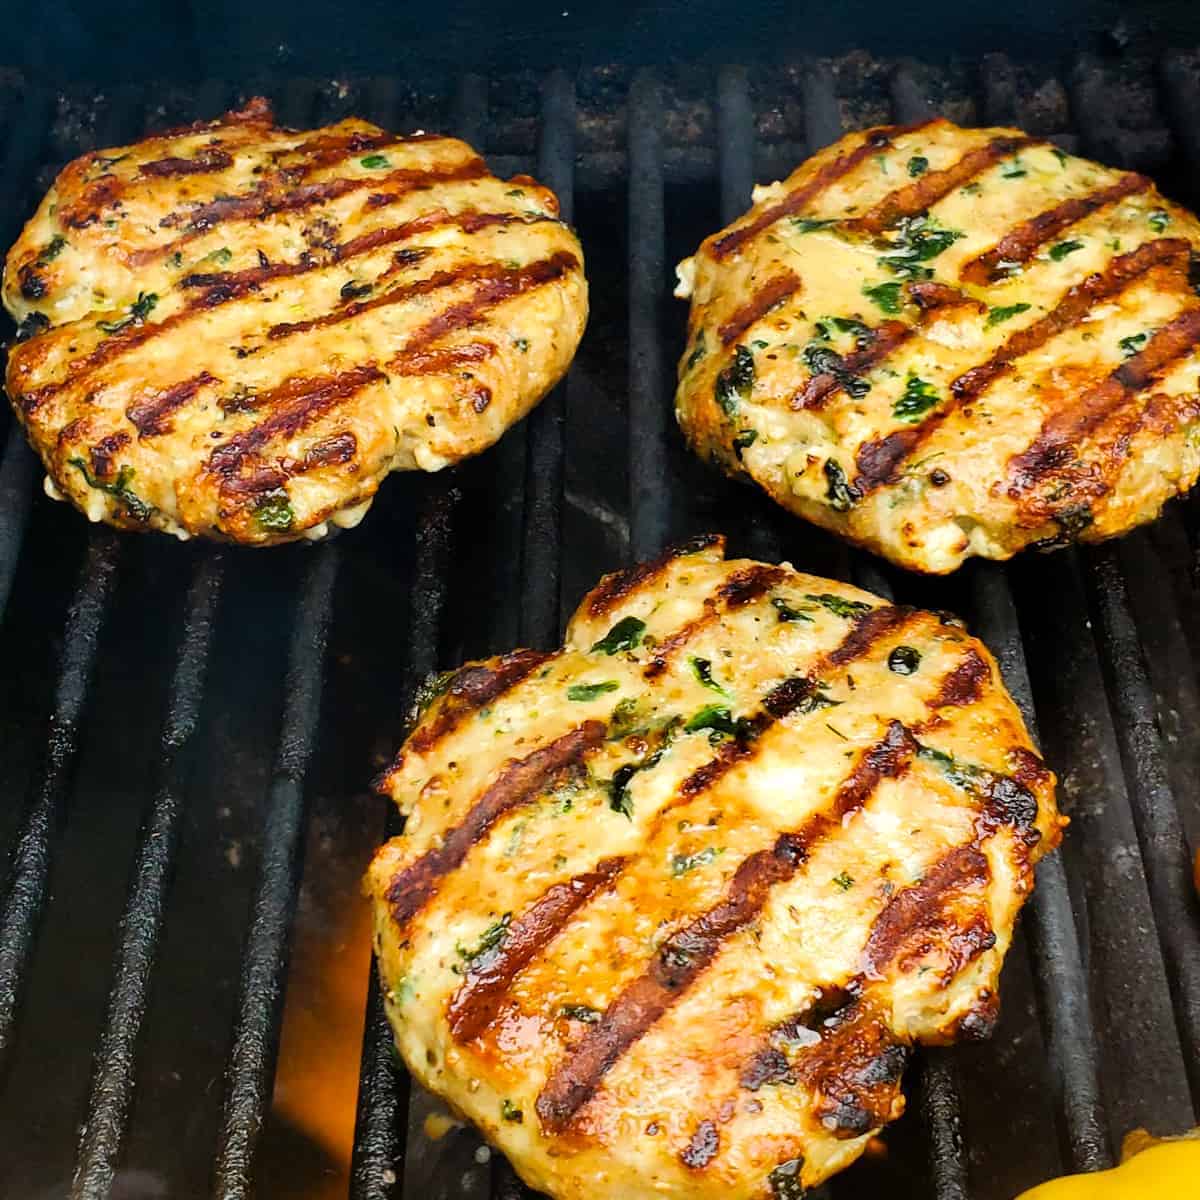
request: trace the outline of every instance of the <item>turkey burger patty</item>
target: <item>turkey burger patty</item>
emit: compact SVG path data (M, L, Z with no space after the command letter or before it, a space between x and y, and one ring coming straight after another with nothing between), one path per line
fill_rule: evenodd
M397 469L435 470L483 450L533 407L565 372L582 333L588 307L581 252L550 191L524 176L504 182L461 140L421 134L400 138L357 118L307 133L278 128L264 100L222 118L79 158L64 169L8 256L2 294L20 329L6 369L9 396L49 474L48 487L96 519L120 526L268 545L358 522L384 476Z

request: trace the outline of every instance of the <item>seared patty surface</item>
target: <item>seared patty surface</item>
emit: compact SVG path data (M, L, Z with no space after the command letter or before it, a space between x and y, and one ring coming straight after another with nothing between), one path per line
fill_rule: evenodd
M79 158L64 169L8 256L3 297L23 339L9 353L7 392L57 490L93 518L131 529L149 528L261 544L321 535L327 523L356 524L386 473L398 469L436 470L488 447L566 372L588 312L581 251L551 192L526 177L501 182L461 140L420 134L400 138L357 118L306 133L277 128L265 100L220 119Z
M1061 836L1051 774L1036 755L989 652L949 617L892 606L867 593L780 566L725 560L720 538L705 538L602 580L577 609L563 647L552 654L523 650L463 667L441 679L381 786L406 815L405 833L382 847L368 873L383 990L400 1051L414 1076L480 1127L532 1186L562 1199L794 1197L858 1157L872 1133L903 1110L900 1077L912 1044L987 1035L996 1017L998 976L1018 909L1033 885L1033 865Z
M694 450L736 476L748 477L797 514L919 571L948 572L973 555L1002 559L1029 545L1048 547L1112 537L1155 517L1166 500L1191 487L1200 471L1200 303L1196 291L1200 226L1192 215L1164 199L1146 177L1102 167L1012 129L964 129L938 119L909 127L881 127L847 135L799 167L786 181L756 190L754 208L680 264L680 295L692 297L688 347L681 361L676 414Z

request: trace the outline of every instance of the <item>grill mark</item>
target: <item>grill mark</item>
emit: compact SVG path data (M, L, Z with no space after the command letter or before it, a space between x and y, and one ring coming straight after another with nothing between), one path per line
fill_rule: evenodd
M906 623L913 614L913 610L907 607L886 605L875 608L855 619L853 627L840 644L829 653L827 660L831 665L841 666L865 656L876 643Z
M754 221L719 236L710 244L713 257L720 260L737 250L784 217L796 214L824 191L858 167L862 162L892 147L894 139L933 124L932 119L905 126L883 127L870 131L863 142L852 151L842 154L822 167L808 183L787 194L782 200L763 211Z
M472 967L450 1001L448 1012L451 1033L461 1042L477 1038L495 1019L505 996L518 976L559 934L578 910L615 879L625 864L625 858L615 857L603 860L589 871L552 886L517 920L512 923L501 946Z
M968 305L980 312L986 311L987 306L981 301L970 297L957 288L935 280L909 281L906 287L909 297L923 313L935 312L941 308Z
M439 210L401 224L371 231L333 247L328 257L319 257L306 250L295 263L282 262L237 271L188 274L178 284L185 289L205 289L209 307L257 291L263 283L273 280L291 278L339 264L372 252L377 249L441 228L454 226L471 234L492 225L534 224L553 220L547 217L533 219L512 214L470 212L454 213Z
M659 576L678 558L696 554L712 547L718 547L718 557L723 557L725 541L721 535L705 534L671 546L660 557L605 575L590 594L587 601L589 615L596 617L604 616L620 603L630 597L643 586Z
M389 368L397 374L408 376L443 374L468 365L473 365L486 360L495 354L496 346L491 343L474 342L459 346L408 351L398 355L389 362Z
M165 217L160 224L167 229L185 225L185 232L163 245L145 248L130 255L130 265L137 267L167 256L221 224L236 221L257 220L283 213L298 212L366 188L398 184L402 195L434 184L477 179L488 173L483 159L475 157L453 166L430 170L400 169L378 178L341 178L289 188L282 192L264 188L252 193L211 201L190 210L180 210Z
M429 850L395 876L385 894L394 922L402 930L436 892L440 878L461 866L471 848L481 840L502 815L534 799L550 780L566 768L582 759L587 752L603 742L607 728L601 721L588 721L521 759L511 759L458 825L447 831L440 845Z
M718 1154L720 1146L720 1134L713 1120L704 1120L697 1127L687 1147L680 1153L679 1157L683 1165L693 1170L702 1170Z
M1025 451L1010 458L1007 471L1011 481L1008 494L1015 499L1036 486L1045 477L1074 459L1076 445L1122 411L1165 370L1200 344L1200 308L1189 308L1160 329L1141 350L1114 370L1102 381L1085 392L1072 403L1057 410L1044 422L1037 436Z
M210 455L203 469L228 481L239 469L248 457L254 454L277 435L292 436L329 411L340 402L373 383L387 379L374 363L366 363L343 372L314 377L293 377L256 397L257 407L270 410L268 416L260 423L231 438Z
M547 258L515 269L496 263L468 264L390 289L377 296L348 304L332 312L300 322L275 325L269 328L267 335L270 340L277 340L297 334L346 322L365 312L449 288L462 282L478 282L483 284L469 300L450 306L411 336L409 348L430 341L476 317L481 310L532 288L555 280L578 266L578 260L568 251L559 251Z
M929 172L887 196L861 217L847 221L844 228L877 235L897 225L902 219L922 213L954 190L966 184L998 161L1011 155L1028 146L1039 144L1033 137L999 137L968 152L952 165L942 170Z
M346 134L330 134L323 131L316 136L289 149L282 149L279 156L302 155L302 162L281 169L284 174L298 170L303 176L325 167L342 163L358 154L391 146L404 139L398 139L386 132L371 133L361 130Z
M139 175L158 178L219 172L233 166L233 157L223 149L216 147L208 147L200 150L190 158L178 157L167 157L143 163L139 168Z
M128 445L131 439L129 434L123 431L108 435L90 448L89 453L93 475L101 479L109 477L112 471L112 458Z
M727 321L718 328L718 335L723 345L727 345L739 339L743 333L773 309L788 299L801 288L801 280L792 270L786 270L765 283L746 303L737 308Z
M864 969L870 977L881 978L909 936L945 918L944 908L951 893L976 885L985 885L989 877L988 861L975 841L952 850L927 871L920 882L897 893L876 917L863 952Z
M977 397L1010 370L1015 361L1044 345L1048 340L1081 322L1097 303L1118 294L1144 274L1161 263L1173 266L1185 280L1190 246L1182 239L1160 238L1113 259L1103 272L1095 273L1070 288L1046 316L1014 332L988 360L964 372L952 382L948 399L917 425L862 444L856 455L858 475L852 486L860 498L893 478L900 463L954 412Z
M189 403L202 388L220 382L206 370L197 375L148 396L144 396L133 402L126 408L126 416L138 430L139 439L161 435L170 432L173 427L169 419L178 409Z
M772 848L753 853L738 866L722 900L669 937L657 953L648 970L625 987L594 1026L557 1062L536 1102L536 1110L547 1132L561 1133L594 1094L607 1071L668 1010L710 964L727 939L760 914L772 887L792 877L803 865L813 844L840 828L845 817L863 805L883 777L896 777L906 770L918 746L901 723L893 721L883 739L860 757L826 811L812 816L799 831L780 834Z
M292 474L303 474L313 470L342 464L351 460L356 453L358 444L355 434L347 431L327 438L315 444L307 451L299 469Z
M417 753L426 754L451 733L469 716L495 701L525 679L535 670L554 656L550 653L529 649L521 649L504 655L485 664L469 665L458 670L448 686L436 718L417 727L406 746Z
M1069 227L1102 208L1132 194L1151 188L1151 181L1144 176L1130 173L1122 176L1116 183L1081 197L1071 198L1020 223L1003 236L991 249L982 253L963 267L959 275L963 282L984 286L1001 281L1007 277L1003 264L1024 264L1032 258L1040 247L1058 236Z
M943 707L965 707L978 701L982 696L984 683L991 680L991 668L975 649L971 647L957 667L943 679L936 695L927 703L929 707L935 709Z
M718 589L714 596L706 597L701 615L688 622L658 643L653 656L643 671L644 678L651 680L660 677L667 669L676 652L690 641L700 631L716 622L719 617L722 605L726 610L735 610L755 601L785 578L787 573L780 568L762 564L755 564L732 574Z
M873 338L869 346L844 357L842 377L826 372L810 377L801 389L790 398L789 405L793 411L821 408L830 397L843 390L844 378L864 373L880 363L897 348L915 334L915 328L898 321L885 321L872 330Z

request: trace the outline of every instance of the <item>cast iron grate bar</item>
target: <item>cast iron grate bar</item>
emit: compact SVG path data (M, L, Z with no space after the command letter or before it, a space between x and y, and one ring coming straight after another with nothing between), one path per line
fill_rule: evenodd
M125 909L121 923L114 975L94 1065L86 1116L81 1130L71 1200L106 1200L111 1192L135 1084L138 1041L147 1005L171 875L178 849L190 775L189 747L199 718L215 621L223 582L224 566L220 555L205 555L197 560L190 585L183 628L161 739L159 780L150 809L141 829Z
M384 1007L376 961L372 959L368 991L349 1193L353 1200L377 1200L402 1194L407 1142L404 1130L411 1089L410 1078L397 1059L391 1030ZM414 577L411 593L406 673L402 694L406 704L411 703L421 682L439 668L438 654L447 597L447 587L453 550L455 514L461 495L446 477L440 474L426 479L424 502L417 520ZM462 78L455 99L453 123L455 133L482 152L487 116L487 84L481 76L467 75ZM397 116L394 97L380 98L376 115L387 126L393 126ZM401 828L398 811L387 801L384 838L394 836Z
M43 770L26 812L12 854L0 922L0 1075L8 1058L37 932L48 896L54 844L67 804L79 743L81 721L97 659L100 635L110 610L120 557L120 539L106 528L90 533L87 553L66 624L60 668ZM140 91L130 86L117 89L97 135L104 144L119 143L139 127L142 101ZM44 142L45 129L30 131L27 154L34 159ZM23 533L28 506L17 513L18 532ZM38 102L31 117L46 115ZM20 203L20 193L4 200ZM4 219L11 220L11 209L4 210Z
M290 944L290 931L300 879L305 815L305 778L317 732L323 681L323 662L339 555L338 547L329 545L310 551L291 636L284 690L286 701L261 840L262 854L246 944L232 1045L228 1060L222 1121L214 1164L213 1196L229 1200L253 1195L255 1155L272 1088Z
M665 224L661 88L653 73L644 70L633 80L628 99L629 360L628 381L631 539L629 552L634 563L657 554L667 539L669 526L667 490L663 487L663 470L667 457L669 408L658 314L665 297Z
M519 627L519 641L523 645L547 649L557 645L559 631L565 406L570 384L564 380L530 415L528 423L528 450L522 558L523 591ZM573 221L576 96L573 78L561 69L553 72L545 82L542 99L542 122L538 156L538 178L559 197L561 218L568 223Z
M1191 884L1191 864L1178 807L1169 778L1166 753L1151 684L1131 607L1118 546L1109 544L1087 549L1080 555L1085 584L1112 714L1159 936L1166 962L1193 1099L1200 1098L1200 943L1197 902ZM1085 148L1097 155L1112 146L1119 166L1126 142L1108 132L1117 126L1104 101L1106 94L1089 62L1081 62L1073 78L1072 105ZM1175 88L1175 101L1187 95L1183 87ZM1194 149L1194 143L1184 142L1185 152Z
M7 143L0 171L0 245L9 246L15 240L27 197L28 183L43 151L53 111L51 93L44 88L29 88L17 113L8 113ZM12 418L0 465L0 619L4 616L33 500L33 487L36 474L36 457L29 446L19 422Z
M1087 985L1061 851L1044 858L1037 871L1037 885L1027 907L1025 919L1049 1058L1061 1135L1074 1168L1095 1170L1111 1164L1099 1082L1097 1046ZM984 564L973 565L975 631L997 655L1005 681L1021 709L1034 740L1038 741L1036 719L1015 608L1003 570ZM892 104L896 121L911 124L934 114L911 70L901 66L892 78Z

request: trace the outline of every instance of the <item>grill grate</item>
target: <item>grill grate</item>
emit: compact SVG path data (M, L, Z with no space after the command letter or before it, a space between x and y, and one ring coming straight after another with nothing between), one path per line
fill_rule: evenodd
M312 550L275 551L249 560L243 552L151 545L92 529L83 544L76 515L34 502L34 456L11 424L0 463L0 652L40 629L20 678L36 674L55 604L38 593L60 579L38 550L49 539L69 557L79 541L76 591L63 620L56 681L40 729L17 698L0 708L1 745L37 732L46 754L40 768L0 764L5 788L17 781L29 791L21 819L0 824L0 841L10 848L0 914L0 1177L20 1194L61 1193L97 1200L130 1185L123 1164L136 1150L177 1187L144 1195L285 1193L262 1173L287 1171L269 1142L295 925L304 920L313 793L393 744L404 698L438 664L558 638L563 609L601 572L700 529L724 528L736 552L787 559L888 595L965 611L992 648L1032 729L1038 719L1077 823L1063 851L1045 860L1006 970L1006 1010L995 1044L924 1054L909 1088L914 1112L893 1127L887 1158L867 1161L827 1187L840 1200L886 1190L896 1196L991 1200L1059 1169L1094 1170L1110 1164L1115 1140L1129 1124L1161 1122L1164 1131L1192 1121L1200 1092L1200 957L1187 847L1200 835L1200 809L1179 804L1197 764L1164 724L1163 678L1186 675L1177 697L1195 706L1194 674L1165 656L1146 615L1160 614L1186 652L1200 648L1195 616L1180 617L1200 501L1120 546L1102 547L1003 567L973 563L948 582L903 577L716 478L684 453L670 427L671 363L681 340L682 307L671 303L668 267L702 234L742 211L752 186L861 122L862 104L883 102L896 121L941 110L991 123L1018 119L1028 104L1021 66L989 55L972 74L963 95L916 64L806 63L782 80L726 66L699 89L693 78L646 70L598 88L557 70L541 83L534 101L509 81L463 78L450 102L415 100L391 77L322 89L311 79L249 89L273 92L285 122L303 125L354 110L396 128L436 120L482 148L499 149L498 170L536 170L581 227L593 280L593 326L568 380L527 421L477 462L440 477L393 481L360 532ZM68 1099L56 1077L57 1121L26 1115L15 1091L32 1079L50 1020L32 1020L38 968L63 929L53 918L72 880L58 878L101 698L112 698L111 663L131 642L129 626L170 627L173 610L181 612L163 715L152 689L132 707L160 725L140 828L96 871L132 873L111 934L88 969L95 1025L69 1042L77 1090ZM215 735L213 709L240 711L266 693L283 713L272 747L241 784L256 828L253 883L238 884L249 918L241 931L237 978L215 978L199 994L155 992L175 932L175 877L199 853L191 823L203 788L196 768ZM431 1105L396 1067L375 979L354 994L367 999L353 1153L345 1173L354 1200L431 1195L516 1198L524 1192L506 1164L475 1154L478 1143L465 1133L443 1154L422 1130ZM1054 129L1060 143L1132 166L1173 170L1182 199L1200 200L1200 73L1189 55L1121 68L1172 120L1172 133L1125 128L1111 67L1083 58L1064 73L1074 131ZM44 89L4 94L0 238L7 245L33 199L38 167L88 146L118 143L150 125L173 123L133 85L114 91L68 148L54 122L62 115ZM211 1097L179 1111L211 1152L184 1150L138 1132L137 1096L163 1094L150 1049L162 1050L165 1006L223 1029L224 1075L188 1082ZM276 664L241 707L229 693L227 659L263 642L262 661ZM233 89L217 81L180 100L175 120L218 112ZM285 616L254 608L255 587L284 598ZM49 1167L79 1127L73 1178L69 1163ZM336 710L357 685L369 689L351 714ZM185 936L208 937L202 914ZM395 656L380 644L406 631Z

